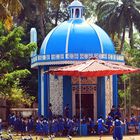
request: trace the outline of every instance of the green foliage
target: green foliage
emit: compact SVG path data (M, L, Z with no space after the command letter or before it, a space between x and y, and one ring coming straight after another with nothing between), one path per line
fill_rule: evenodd
M134 43L133 36L133 24L140 32L140 21L139 23L140 17L140 13L138 5L137 0L123 0L119 1L115 0L106 0L99 2L97 6L96 12L97 14L98 24L108 32L112 37L113 40L114 38L115 33L119 34L118 35L119 40L121 40L121 44L120 42L119 47L118 53L122 53L124 45L125 40L125 36L126 32L129 32L130 43L129 41L131 47L133 48ZM129 30L126 30L127 29Z
M131 46L126 42L125 41L124 48L124 52L123 52L125 56L127 63L136 67L140 67L140 34L138 33L136 33L132 36L134 36L134 46L132 49Z
M0 97L6 99L12 103L13 106L14 102L17 102L16 98L18 98L18 101L21 103L25 103L25 100L29 100L31 99L29 98L26 99L25 92L22 85L21 86L21 81L25 78L31 74L29 70L25 68L29 62L30 54L35 48L36 50L36 44L32 43L33 44L28 44L26 45L22 43L22 38L24 35L24 31L22 27L17 27L10 31L7 31L2 23L0 23ZM26 102L30 104L30 101ZM21 97L22 95L22 99Z
M85 7L84 6L85 10L85 18L87 19L91 19L92 22L93 20L93 23L96 17L95 8L96 10L97 3L98 3L102 0L85 0L87 1L84 0L80 1L82 2Z
M21 10L22 8L23 10L23 7L20 1L18 0L0 0L0 12L1 10L0 14L0 18L1 20L4 24L6 28L6 29L10 30L12 28L13 24L14 17L15 19L19 14Z
M23 69L25 70L15 70L12 72L4 74L3 78L3 82L7 84L4 86L11 86L15 84L15 80L16 81L19 79L27 77L30 73L27 69Z
M10 99L10 101L12 105L12 106L16 106L19 105L20 107L21 103L27 106L31 106L32 101L34 101L35 97L31 96L30 96L27 94L26 94L24 90L20 88L15 86L16 87L11 88L11 92L10 96L11 94L9 101Z
M18 25L22 25L26 30L28 36L31 27L36 27L38 34L38 44L39 48L44 38L49 31L56 26L62 22L68 19L69 17L67 8L68 6L73 0L34 0L22 0L21 3L22 3L24 8L21 13L21 14L16 22L17 22ZM95 12L94 12L97 2L101 1L99 0L79 0L84 4L85 8L85 13L86 18L91 18L95 16Z
M130 98L129 99L130 94L129 96L130 90L128 87L124 92L124 90L120 90L118 91L119 97L119 103L121 107L124 107L125 103L124 101L125 99L123 98L126 98L126 104L128 108L129 106L128 105Z
M124 81L125 83L125 89L126 87L125 91L123 86L123 88L119 90L119 95L121 104L124 104L124 95L126 94L127 107L129 103L130 103L135 106L140 107L140 83L139 85L140 81L140 75L139 73L137 74L133 74L125 75L121 76L121 82L123 85L124 87ZM126 63L133 66L140 68L140 40L139 42L140 38L140 34L136 33L134 35L134 48L131 48L129 44L126 41L125 43L124 52L123 52L125 56Z

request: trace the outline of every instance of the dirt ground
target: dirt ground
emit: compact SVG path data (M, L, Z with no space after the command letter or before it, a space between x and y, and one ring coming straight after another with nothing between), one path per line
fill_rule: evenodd
M99 140L99 137L97 136L92 136L88 137L72 137L72 140ZM135 135L131 136L125 136L124 135L123 140L140 140L140 135L135 136ZM100 139L102 140L113 140L112 136L105 136ZM59 138L55 138L52 140L70 140L66 137L62 138L60 136ZM39 136L33 136L33 140L39 140L42 138ZM20 140L21 137L20 136L16 136L15 138L14 136L14 140ZM43 137L43 140L50 140L46 137Z

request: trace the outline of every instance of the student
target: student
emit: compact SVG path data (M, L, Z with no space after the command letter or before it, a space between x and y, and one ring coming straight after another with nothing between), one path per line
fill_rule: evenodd
M79 123L78 119L74 118L73 121L74 121L73 128L73 135L77 135L78 133L79 127Z
M51 128L51 132L53 135L57 135L58 131L58 122L56 118L52 120Z
M64 131L64 120L61 115L58 119L58 127L59 135L62 136Z
M53 115L52 110L52 105L53 104L49 103L48 112L48 119L51 120L52 120Z
M92 135L95 133L94 126L95 128L94 121L93 119L89 117L88 120L88 132L91 136Z
M115 115L116 112L115 111L115 106L113 105L109 114L110 114L114 121Z
M137 121L135 116L132 112L130 119L130 125L131 125L135 126L137 123Z
M44 118L43 123L43 133L44 135L48 135L49 131L49 126L48 122L46 118Z
M18 136L18 134L21 130L21 128L20 128L22 124L21 118L18 116L16 116L15 125L14 129L17 133Z
M101 138L104 132L105 132L104 121L101 115L97 121L98 129L98 133L100 136L100 140L101 140Z
M115 120L113 123L114 128L113 133L113 139L116 140L122 140L123 138L123 133L122 126L122 122L121 122L119 117L117 116L116 115Z
M113 118L112 118L110 113L109 113L106 120L106 124L108 131L109 134L111 134L112 130Z
M115 113L115 116L118 116L120 119L122 117L120 109L120 107L118 107Z
M39 135L41 134L42 130L42 123L40 119L38 118L36 121L36 127L35 131L36 129L36 134Z
M9 117L9 121L10 127L14 128L16 119L16 117L14 113L12 113Z
M31 132L33 131L34 125L34 120L32 116L33 115L31 115L28 120L27 125L28 131Z
M70 108L69 110L69 104L67 104L64 109L64 117L69 118L69 112Z
M25 134L26 130L26 119L24 118L22 118L21 123L21 133L24 134Z
M67 136L72 135L74 126L74 123L72 119L69 119L67 123L67 127L68 131L67 132Z

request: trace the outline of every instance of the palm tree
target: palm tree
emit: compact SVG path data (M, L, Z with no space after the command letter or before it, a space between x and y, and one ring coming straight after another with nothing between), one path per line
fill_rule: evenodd
M39 23L41 32L43 39L46 35L46 31L45 33L46 29L45 30L46 26L45 28L46 21L45 17L46 7L46 0L38 0L40 1L36 0L36 5L38 12L38 17L40 17Z
M118 38L121 39L121 43L120 48L118 52L119 53L121 53L123 49L125 38L126 30L127 28L129 32L130 44L132 48L133 46L133 24L140 32L140 21L139 23L140 17L140 13L139 11L140 7L136 0L104 0L106 1L99 2L96 9L97 16L98 22L98 24L104 28L108 33L112 35L112 37L113 39L116 32L118 34ZM122 32L122 36L121 34Z
M66 1L58 0L21 0L22 3L24 7L24 9L19 17L18 25L19 24L25 26L25 28L30 24L35 27L38 28L38 31L41 36L41 41L46 35L46 33L50 31L53 27L57 26L57 25L62 19L62 22L66 14L66 12L61 12L62 4L64 5L68 3L69 3L70 0L64 0Z
M3 23L4 21L5 27L6 25L7 29L10 29L12 26L14 18L16 18L20 12L23 7L20 1L18 0L0 0L0 12L1 10L0 15L0 19Z

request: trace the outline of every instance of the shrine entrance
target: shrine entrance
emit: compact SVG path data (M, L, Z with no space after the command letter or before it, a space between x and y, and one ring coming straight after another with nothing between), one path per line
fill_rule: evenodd
M84 116L87 117L94 117L94 105L93 107L94 103L94 94L82 94L81 97L81 113L83 118ZM76 116L79 116L80 112L80 105L79 107L80 103L79 101L80 97L79 99L79 94L74 95L77 97L75 97L76 109Z
M79 79L76 77L72 77L72 113L74 117L74 115L79 116L80 114L80 105L81 107L81 114L83 118L84 116L94 118L96 121L97 117L97 77L83 77L81 78L81 82L79 85Z

